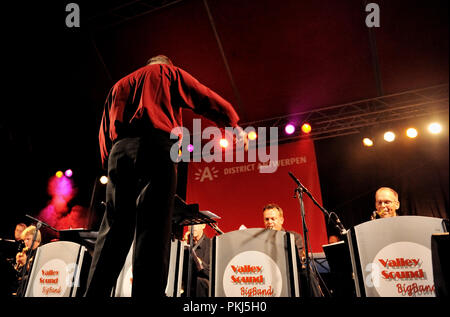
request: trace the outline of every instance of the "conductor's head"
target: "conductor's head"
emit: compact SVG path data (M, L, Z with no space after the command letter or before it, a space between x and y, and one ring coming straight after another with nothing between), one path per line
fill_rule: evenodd
M147 65L156 64L165 64L170 66L174 66L173 65L172 61L166 56L164 55L158 55L153 57L148 60Z

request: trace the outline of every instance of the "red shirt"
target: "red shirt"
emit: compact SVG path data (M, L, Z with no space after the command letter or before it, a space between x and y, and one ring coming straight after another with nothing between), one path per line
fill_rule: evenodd
M177 67L161 64L152 64L141 68L118 81L109 92L105 105L99 133L100 150L103 167L106 165L107 158L113 142L122 136L129 126L134 126L142 123L154 128L170 133L173 128L182 126L182 108L188 108L201 115L213 121L222 127L228 126L236 127L239 118L231 104L197 80L187 72Z

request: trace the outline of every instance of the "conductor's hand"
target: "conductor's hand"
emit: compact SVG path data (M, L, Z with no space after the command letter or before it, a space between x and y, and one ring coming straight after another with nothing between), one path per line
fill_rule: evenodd
M244 150L247 151L248 151L248 136L246 132L239 126L235 129L238 129L239 132L237 136L236 142L238 143L243 142L244 146Z
M189 230L187 231L186 232L183 237L183 241L189 241L190 231Z

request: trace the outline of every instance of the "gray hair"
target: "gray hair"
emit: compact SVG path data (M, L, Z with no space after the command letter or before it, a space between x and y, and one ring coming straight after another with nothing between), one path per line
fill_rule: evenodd
M170 66L174 66L173 65L172 61L166 56L164 55L158 55L153 57L148 60L147 65L154 64L165 64Z

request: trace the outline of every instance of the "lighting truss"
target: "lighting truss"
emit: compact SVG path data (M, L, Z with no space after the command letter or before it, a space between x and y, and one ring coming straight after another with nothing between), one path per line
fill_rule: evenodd
M448 83L440 85L434 86L387 95L323 108L264 120L249 122L242 124L243 128L250 126L255 128L260 127L279 127L279 140L295 139L308 137L315 140L359 133L362 128L379 125L387 122L404 121L410 119L448 113L449 109L449 88ZM290 122L297 122L298 127L307 122L312 126L312 130L307 136L303 136L299 128L294 135L286 136L283 131L285 125Z

